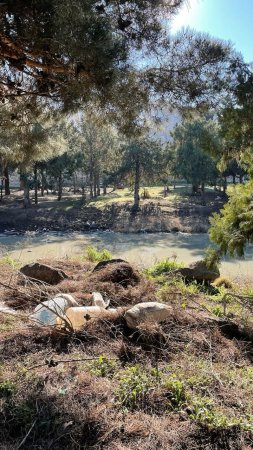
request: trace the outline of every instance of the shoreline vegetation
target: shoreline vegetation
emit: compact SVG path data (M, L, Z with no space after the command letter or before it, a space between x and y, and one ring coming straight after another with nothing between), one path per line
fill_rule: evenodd
M249 450L253 440L252 392L253 368L252 357L253 324L252 319L252 287L248 285L238 286L223 278L219 278L212 284L189 282L174 273L181 267L174 261L161 261L149 269L138 273L136 279L118 280L109 265L94 271L95 264L111 257L109 252L88 248L82 258L42 261L64 272L68 276L55 286L32 281L22 275L7 261L0 261L2 278L0 284L1 298L5 305L5 310L0 310L0 448L11 450L21 445L28 450L34 449L34 442L38 448L111 450L116 449L139 450L166 448L182 450L189 448L204 449ZM83 329L76 332L31 324L29 317L37 304L62 293L70 293L80 306L90 305L92 291L100 292L111 307L119 311L111 318L90 320ZM161 302L171 308L171 315L160 323L143 322L134 330L127 327L123 312L139 302ZM123 263L117 260L116 269Z

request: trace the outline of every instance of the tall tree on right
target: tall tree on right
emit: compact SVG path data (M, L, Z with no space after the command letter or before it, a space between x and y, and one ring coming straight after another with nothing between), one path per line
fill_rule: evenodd
M221 131L226 143L226 151L224 155L225 162L235 157L239 163L247 172L249 180L246 184L237 186L232 191L229 196L229 200L219 214L215 214L211 221L211 227L209 232L211 240L220 247L222 253L243 255L247 243L253 243L253 141L253 73L249 69L241 72L236 89L236 100L234 104L230 104L223 112L220 119L221 125Z

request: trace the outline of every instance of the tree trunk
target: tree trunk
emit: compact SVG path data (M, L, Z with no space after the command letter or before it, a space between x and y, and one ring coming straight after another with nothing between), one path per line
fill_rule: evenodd
M93 194L96 199L97 196L97 189L96 178L94 175L93 190Z
M31 204L30 197L30 191L29 180L26 172L25 171L23 172L21 168L20 175L20 188L23 189L24 193L24 194L23 202L24 208L28 208Z
M90 199L93 199L94 196L93 191L93 185L91 181L90 186Z
M85 186L82 186L82 203L85 204L86 202L86 197Z
M91 163L90 167L89 176L90 193L90 198L92 199L95 195L94 190L93 192L94 186L94 175L93 166Z
M223 189L223 192L226 193L227 187L227 180L225 177L223 181L223 187L222 185Z
M41 169L41 196L44 197L45 185L45 180L44 171L45 170Z
M107 187L104 183L103 188L103 195L106 195L107 193Z
M205 191L205 183L201 183L201 190L203 194Z
M232 175L233 179L233 184L236 184L236 176L234 175Z
M140 162L138 157L137 157L135 165L135 171L134 190L134 208L137 209L139 208L140 198L139 194L140 186Z
M198 191L198 185L196 185L192 184L192 194L196 194Z
M243 175L239 175L239 181L242 185L243 181Z
M4 183L3 177L1 177L0 192L0 201L4 200L3 199L3 181Z
M73 176L73 180L74 192L74 196L76 193L76 176L74 172Z
M35 197L35 204L38 204L38 174L37 165L35 162L34 169L34 181Z
M4 180L5 194L6 196L10 195L10 185L9 174L8 165L6 164L3 171Z
M59 202L62 198L62 190L63 184L62 173L58 178L58 195L57 199Z
M25 180L24 185L24 208L28 208L31 204L30 195L30 189L29 184L27 180Z

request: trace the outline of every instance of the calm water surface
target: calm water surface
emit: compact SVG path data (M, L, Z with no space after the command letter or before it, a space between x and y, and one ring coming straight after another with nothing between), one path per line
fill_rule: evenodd
M30 232L23 235L14 235L0 234L0 247L2 252L8 252L9 255L23 263L35 261L41 258L54 258L69 257L80 254L84 254L88 245L93 245L99 249L106 248L116 257L120 257L138 265L143 267L147 267L159 260L166 258L174 258L187 264L196 260L203 256L205 247L209 246L209 240L206 234L165 233L145 234L129 234L99 231L91 233L70 233L48 232L40 234ZM247 249L244 259L233 259L225 258L222 264L221 273L232 278L253 280L253 245Z

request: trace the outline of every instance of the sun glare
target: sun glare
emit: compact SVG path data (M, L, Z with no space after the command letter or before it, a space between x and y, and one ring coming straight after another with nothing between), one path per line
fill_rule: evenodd
M188 27L186 26L194 27L197 19L200 14L200 5L202 2L202 0L191 0L185 3L185 4L179 12L173 19L171 25L171 31L174 33L178 31L183 27Z

